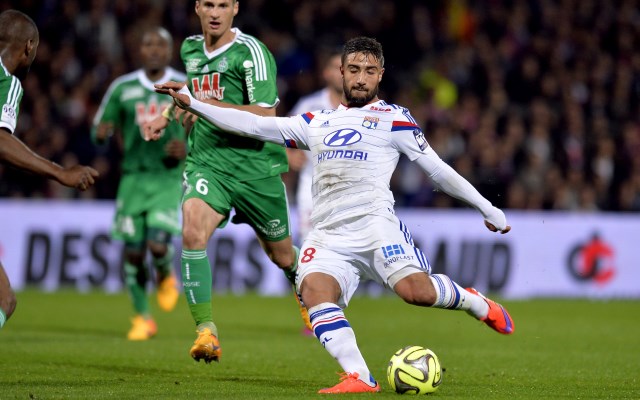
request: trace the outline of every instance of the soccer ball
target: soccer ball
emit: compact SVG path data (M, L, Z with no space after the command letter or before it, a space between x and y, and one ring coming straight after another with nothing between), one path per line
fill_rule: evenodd
M437 356L432 350L418 346L406 346L395 353L390 359L387 370L387 377L390 385L398 394L427 394L435 392L441 383L442 379L442 371L440 363Z

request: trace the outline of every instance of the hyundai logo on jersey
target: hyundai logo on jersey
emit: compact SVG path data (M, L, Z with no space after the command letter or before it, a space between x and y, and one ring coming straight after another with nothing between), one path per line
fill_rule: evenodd
M329 134L324 138L324 144L331 147L339 147L344 146L351 145L358 142L362 139L362 135L357 131L353 129L343 129L336 131Z

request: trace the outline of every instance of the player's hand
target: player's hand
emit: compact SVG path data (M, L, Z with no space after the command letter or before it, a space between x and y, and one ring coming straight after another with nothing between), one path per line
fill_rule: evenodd
M100 123L98 126L96 130L96 134L95 138L98 143L102 143L108 138L112 135L114 128L113 123L108 122L110 123Z
M186 158L187 151L186 150L186 145L183 140L175 139L171 139L165 146L165 151L168 156L177 160L182 160Z
M64 167L58 177L58 181L65 186L72 187L82 191L89 189L95 182L95 178L99 176L99 172L89 166L75 165L71 167L65 168Z
M187 135L189 134L195 122L198 118L198 116L185 110L181 108L176 108L174 112L176 118L180 121Z
M155 84L155 91L162 94L168 94L174 99L174 103L180 108L185 109L189 107L191 103L189 96L185 94L178 92L185 86L185 82L176 82L171 81L161 84Z
M508 233L512 228L507 224L506 217L503 211L493 206L491 212L486 216L484 221L485 225L490 231L495 232L499 232L502 234Z
M152 120L144 123L143 124L142 128L145 141L149 141L151 140L155 141L161 138L164 130L169 124L169 120L162 116L158 116Z

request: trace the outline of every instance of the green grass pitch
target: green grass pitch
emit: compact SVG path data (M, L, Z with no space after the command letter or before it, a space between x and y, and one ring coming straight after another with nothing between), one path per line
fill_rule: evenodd
M0 333L0 399L318 399L317 389L337 384L339 367L314 338L300 336L301 324L293 298L221 295L213 296L214 314L219 327L223 354L221 362L209 365L194 362L187 353L196 333L183 297L173 313L162 313L154 306L159 332L155 338L146 342L128 342L124 337L129 326L130 306L126 294L109 295L101 293L80 294L69 291L46 294L35 291L18 292L19 304L16 313ZM399 399L386 382L385 370L388 360L397 349L410 344L422 345L435 351L445 369L442 386L430 397L447 399L640 399L640 301L541 300L504 302L515 320L516 333L509 337L500 335L461 312L419 308L407 305L391 295L378 298L356 297L346 312L365 358L382 387L381 394L336 395L343 398L366 397Z

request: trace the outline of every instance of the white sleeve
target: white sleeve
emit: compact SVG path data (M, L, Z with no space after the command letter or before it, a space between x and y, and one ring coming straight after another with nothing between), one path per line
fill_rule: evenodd
M437 155L433 149L429 146L422 152L424 153L414 160L429 176L437 186L440 189L451 196L464 201L475 208L482 214L484 218L498 229L503 230L507 227L506 217L502 211L494 206L485 198L464 178L460 175Z
M187 110L209 121L223 130L230 133L255 139L266 142L276 143L284 146L308 150L306 124L301 116L287 117L266 117L235 109L219 107L199 101L192 96L185 85L178 93L188 95L191 103Z

